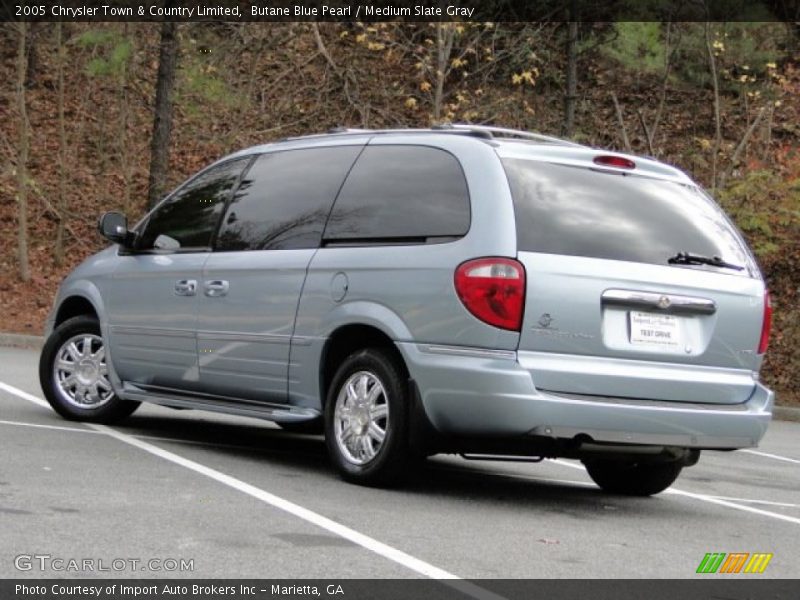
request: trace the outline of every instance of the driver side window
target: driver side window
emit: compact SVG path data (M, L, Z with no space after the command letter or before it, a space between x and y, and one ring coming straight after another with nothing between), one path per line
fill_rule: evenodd
M248 157L227 162L212 168L190 181L175 192L151 214L137 244L137 250L205 250L210 247L211 239L225 205L242 171L251 159Z

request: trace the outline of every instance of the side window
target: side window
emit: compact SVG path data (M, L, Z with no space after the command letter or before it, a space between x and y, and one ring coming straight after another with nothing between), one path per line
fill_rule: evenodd
M469 230L471 217L469 196L465 177L458 161L447 152L429 146L368 146L361 155L345 182L337 199L325 232L325 239L330 241L377 242L397 240L415 241L421 238L463 236Z
M317 248L334 199L347 173L363 146L340 146L285 151L266 154L259 157L243 179L224 217L216 245L216 251Z
M148 219L137 246L138 250L159 249L205 249L209 246L223 208L243 169L249 161L249 157L224 163L209 170L191 180L171 195Z

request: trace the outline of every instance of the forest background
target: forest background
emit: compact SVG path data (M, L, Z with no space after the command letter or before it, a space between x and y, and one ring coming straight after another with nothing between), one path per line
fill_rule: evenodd
M78 262L107 244L95 231L99 213L122 209L134 223L157 198L209 162L233 150L296 135L322 132L333 127L425 127L445 121L490 124L562 136L590 145L652 156L683 169L712 192L749 240L767 277L775 312L772 337L762 378L778 391L780 404L800 405L797 377L800 372L800 33L796 23L766 22L711 23L601 22L501 23L12 23L0 23L0 307L0 331L39 335L59 282Z

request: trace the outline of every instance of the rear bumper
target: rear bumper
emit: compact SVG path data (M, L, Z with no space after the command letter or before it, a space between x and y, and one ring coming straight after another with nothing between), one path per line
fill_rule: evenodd
M755 381L753 393L746 402L732 405L653 401L566 395L537 390L528 371L518 363L514 352L456 348L398 342L398 347L405 358L412 378L416 381L422 405L429 421L440 433L452 436L510 437L531 436L563 440L575 439L600 443L665 446L702 449L736 449L756 446L766 431L774 402L774 392Z

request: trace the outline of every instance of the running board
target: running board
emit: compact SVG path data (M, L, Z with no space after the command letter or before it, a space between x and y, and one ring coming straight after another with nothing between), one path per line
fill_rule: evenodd
M172 394L163 391L145 390L126 382L123 384L122 397L127 400L146 402L177 409L194 409L257 418L284 423L309 421L321 416L320 412L314 409L273 403L246 403L229 398L223 399L217 399L210 397L202 397L180 394Z

